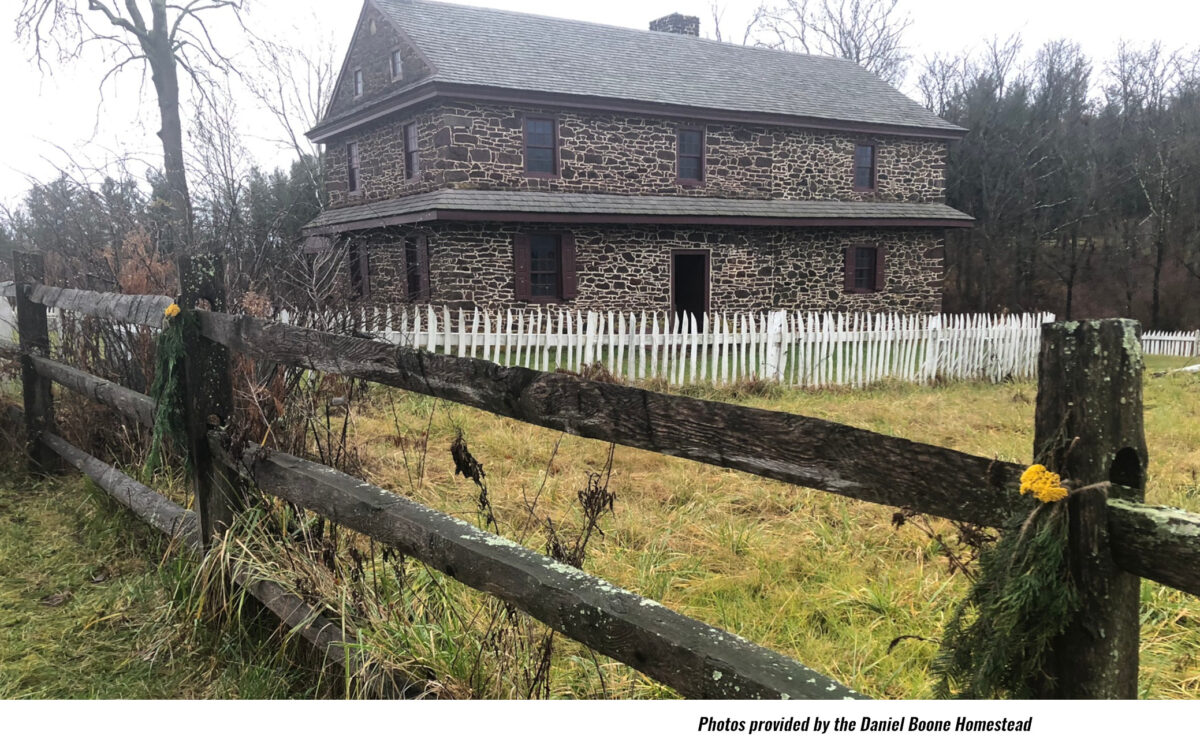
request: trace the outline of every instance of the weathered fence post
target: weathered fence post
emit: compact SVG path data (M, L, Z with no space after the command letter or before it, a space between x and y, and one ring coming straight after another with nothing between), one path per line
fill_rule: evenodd
M1034 458L1081 486L1111 481L1111 488L1078 493L1068 498L1070 573L1083 598L1081 610L1054 644L1047 668L1048 681L1036 691L1043 698L1137 698L1140 578L1117 569L1109 548L1106 497L1115 496L1140 503L1146 481L1147 451L1143 428L1142 387L1143 364L1137 322L1121 319L1081 322L1046 323L1042 329L1034 449Z
M61 465L57 455L41 441L42 434L54 430L54 416L50 380L38 374L30 355L49 356L50 344L47 311L44 305L32 301L31 294L33 286L44 282L44 260L41 254L13 251L13 260L16 300L17 329L21 349L22 383L29 468L33 473L48 473L54 471Z
M205 551L232 523L234 511L239 506L236 475L212 458L207 438L208 428L227 426L232 412L231 360L227 348L193 332L188 332L185 349L186 417L188 437L188 451L193 471L193 488L201 524L201 542ZM192 255L179 258L180 306L185 309L206 309L217 312L226 310L223 260L218 255Z

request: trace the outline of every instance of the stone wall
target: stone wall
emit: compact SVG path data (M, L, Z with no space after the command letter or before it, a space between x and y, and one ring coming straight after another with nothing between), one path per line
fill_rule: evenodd
M390 22L372 6L367 5L359 21L329 110L330 115L339 114L410 84L428 75L429 69L425 62L410 45L405 42ZM404 70L404 77L400 80L392 80L390 58L392 50L400 49ZM353 81L354 69L363 69L364 91L362 98L354 98Z
M331 208L372 202L435 189L441 183L434 161L434 135L443 120L439 110L431 105L410 113L403 119L389 120L386 124L336 139L327 144L324 157L326 161L326 182ZM416 123L418 135L418 172L413 178L405 178L403 126L408 123ZM360 169L358 194L348 193L347 146L350 141L358 143Z
M708 250L710 261L710 310L727 312L772 309L819 311L927 313L940 312L943 232L924 229L857 229L636 227L439 223L415 229L429 237L431 302L459 307L525 307L513 299L513 235L518 231L573 231L577 249L578 297L570 303L547 306L600 310L649 311L670 309L672 250ZM381 230L368 235L372 283L370 304L402 303L406 297L401 230ZM885 250L885 287L881 292L851 293L844 292L844 254L847 247L874 243Z
M395 180L396 173L403 175L399 124L413 119L413 115L335 139L328 146L331 195L333 207L446 187L461 188L773 199L914 202L944 202L946 142L932 138L874 136L807 129L709 123L598 112L524 109L499 105L439 104L414 115L419 124L423 173L417 184ZM558 125L559 175L551 179L524 175L523 122L526 115L554 117ZM676 134L679 127L705 128L705 181L697 186L676 183ZM853 187L852 163L855 144L876 145L877 189L857 192ZM337 189L345 184L345 141L357 139L363 159L363 195L350 197Z

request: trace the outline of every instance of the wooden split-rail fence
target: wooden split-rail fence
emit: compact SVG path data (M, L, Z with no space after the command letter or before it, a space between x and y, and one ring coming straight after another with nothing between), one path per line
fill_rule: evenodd
M1053 314L985 315L921 315L822 313L791 311L690 315L657 312L627 313L534 308L496 310L436 308L428 305L361 309L319 313L280 312L277 317L283 323L300 323L327 331L364 333L398 345L544 371L573 370L600 363L613 375L626 381L662 380L675 385L687 383L725 384L754 379L801 387L862 386L889 379L918 383L985 378L993 382L1035 376L1042 324L1054 320Z
M202 326L186 349L189 448L197 512L191 512L66 442L55 431L52 382L106 405L123 418L149 425L155 406L148 397L50 359L47 307L121 323L160 328L168 297L127 296L45 286L40 256L17 253L14 260L20 347L6 352L22 361L23 411L31 468L44 473L72 464L151 524L204 550L229 529L240 503L238 479L397 549L470 586L500 598L556 630L673 688L684 696L707 698L845 698L862 696L790 658L758 646L416 502L295 456L230 443L230 355L348 376L470 406L542 427L731 469L813 489L971 523L998 526L1029 512L1033 502L1016 491L1023 466L800 415L699 399L407 346L225 313L221 259L212 256L181 259L179 305L196 310ZM1042 326L1033 454L1087 489L1066 500L1071 517L1070 566L1084 604L1055 643L1037 694L1056 698L1132 698L1137 696L1139 576L1200 596L1200 515L1142 505L1147 463L1142 417L1142 364L1135 321L1106 320ZM336 662L346 665L355 658L354 636L283 588L234 571L234 579Z

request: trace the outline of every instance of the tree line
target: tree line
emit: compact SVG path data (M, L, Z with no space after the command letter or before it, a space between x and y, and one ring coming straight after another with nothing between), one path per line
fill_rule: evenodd
M1154 328L1200 328L1200 51L1172 52L1155 42L1141 47L1123 43L1112 58L1096 66L1075 43L1063 39L1045 44L1024 62L1020 41L993 41L973 55L933 58L924 65L918 83L925 105L944 118L970 130L948 153L947 202L977 217L974 229L951 233L947 241L945 307L951 312L1051 310L1067 318L1133 317Z

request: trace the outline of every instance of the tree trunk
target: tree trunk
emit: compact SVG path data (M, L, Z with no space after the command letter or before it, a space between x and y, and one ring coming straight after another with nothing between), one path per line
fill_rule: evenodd
M142 46L151 70L160 116L161 127L157 134L163 145L164 171L168 194L166 198L170 206L170 223L164 245L165 253L171 255L188 251L192 238L192 210L185 168L177 62L171 45L165 3L158 0L152 4L153 24L147 39L143 39Z

